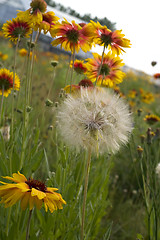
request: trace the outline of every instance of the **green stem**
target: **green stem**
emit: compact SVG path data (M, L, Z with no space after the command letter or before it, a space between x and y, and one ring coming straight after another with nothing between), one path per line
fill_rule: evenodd
M72 59L72 54L70 57L69 63L66 74L65 79L65 86L66 86L69 72L70 68L71 61Z
M29 216L27 224L26 236L26 240L30 239L29 238L30 225L32 213L32 209L31 211L30 209Z
M73 75L74 68L75 54L75 46L74 44L73 55L73 63L71 73L70 87L70 94L72 89Z
M97 75L95 83L95 87L96 86L98 78L100 74L102 66L104 56L106 45L104 43L104 48L103 49L101 61Z
M2 96L1 101L0 114L0 126L1 126L3 115L3 109L4 95L4 85L2 85Z
M27 62L26 73L25 90L25 97L23 113L23 124L22 143L21 156L20 161L20 169L21 169L23 165L25 152L26 144L25 142L26 138L26 134L28 122L28 118L26 110L26 108L28 104L29 88L29 81L30 65L30 59L31 45L33 33L33 31L30 38L29 50L28 48Z
M11 212L12 207L10 207L8 211L9 211L8 214L6 228L6 234L8 237L9 228L9 224L10 220Z
M48 92L47 99L49 98L50 94L54 84L55 74L55 67L53 71L53 76L52 80L51 85Z
M84 231L85 215L86 203L87 195L88 181L89 177L90 165L91 161L91 157L92 151L91 153L91 148L89 148L88 151L88 156L86 170L85 178L84 189L83 204L82 214L82 218L81 233L81 240L85 239L84 238Z
M14 121L14 92L15 78L16 64L17 52L20 39L20 35L19 35L16 45L14 56L14 60L13 75L13 84L12 99L12 112L11 127L11 131L12 137L13 139L13 135Z
M35 38L34 42L34 46L33 48L31 61L30 72L29 80L28 93L28 104L29 106L31 102L32 88L32 82L33 68L34 64L35 50L36 44L38 40L40 35L40 31L38 31Z

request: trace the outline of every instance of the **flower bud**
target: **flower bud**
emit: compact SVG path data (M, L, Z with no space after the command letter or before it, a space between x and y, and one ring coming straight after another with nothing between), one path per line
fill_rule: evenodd
M33 42L27 41L27 43L28 47L32 49L33 48L35 47L35 43Z
M54 60L53 60L49 63L54 67L56 67L57 66L59 62Z
M32 111L32 107L28 106L27 105L26 110L28 113Z
M142 157L143 152L143 148L142 147L138 145L137 148L137 150L139 157Z
M45 102L46 106L51 107L53 106L53 102L49 99L48 98Z

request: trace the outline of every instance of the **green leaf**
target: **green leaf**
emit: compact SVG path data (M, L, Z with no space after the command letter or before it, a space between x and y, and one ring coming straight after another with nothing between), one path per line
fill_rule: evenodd
M141 234L137 234L137 240L143 240L144 239L142 235Z

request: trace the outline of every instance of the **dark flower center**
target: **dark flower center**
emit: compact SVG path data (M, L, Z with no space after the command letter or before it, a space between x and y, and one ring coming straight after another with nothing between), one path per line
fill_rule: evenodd
M4 91L9 89L13 87L13 79L10 78L6 76L0 76L0 89L2 90L3 88Z
M34 188L40 191L45 192L47 191L47 187L46 186L43 182L36 180L28 178L30 179L25 182L29 187L30 189Z
M26 36L24 35L29 31L29 27L27 23L23 22L18 22L16 23L15 21L14 25L13 25L9 27L10 34L14 37L18 37L20 36L21 38Z
M68 39L70 42L77 43L79 36L79 32L77 30L73 29L72 30L68 30L66 34Z
M100 75L106 75L104 76L109 75L110 71L110 69L108 65L107 64L103 64L100 71Z
M94 87L93 82L92 84L91 80L87 79L84 79L80 81L78 85L84 87Z
M101 42L105 44L107 46L112 43L111 35L107 35L102 33L101 36Z

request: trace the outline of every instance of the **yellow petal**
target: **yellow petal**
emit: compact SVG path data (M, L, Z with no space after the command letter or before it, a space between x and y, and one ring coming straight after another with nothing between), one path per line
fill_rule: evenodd
M26 192L22 198L21 202L21 206L22 210L25 210L28 204L30 197L31 193L30 192Z
M32 188L31 195L32 196L36 196L40 199L44 199L42 198L46 197L46 193L43 192L34 188Z

